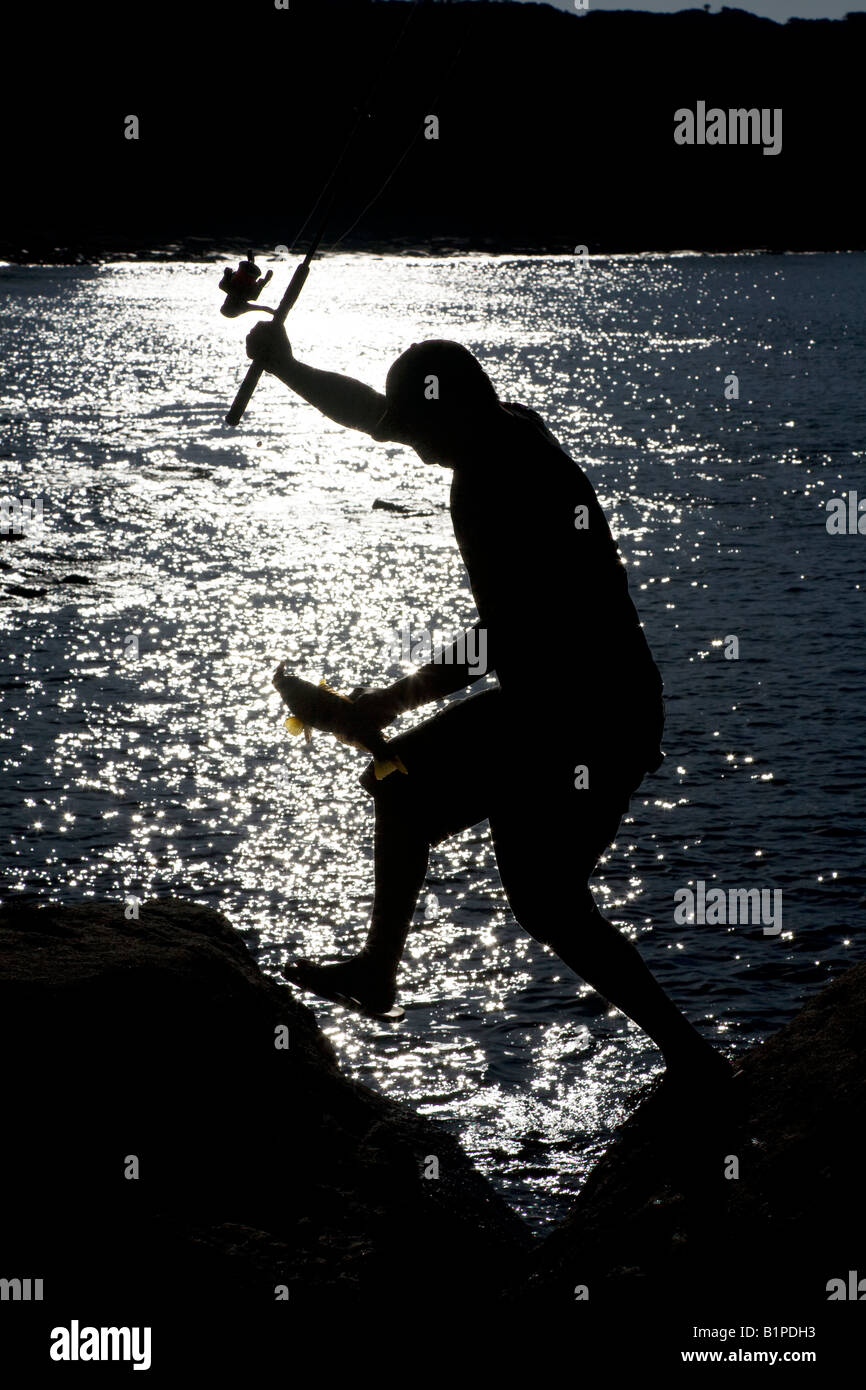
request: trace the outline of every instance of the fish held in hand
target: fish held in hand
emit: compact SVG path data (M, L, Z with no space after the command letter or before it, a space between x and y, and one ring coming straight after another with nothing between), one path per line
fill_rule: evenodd
M377 728L362 717L352 700L335 691L323 680L317 685L290 674L281 662L274 675L273 683L292 713L285 721L285 727L294 735L303 735L309 743L313 729L332 734L342 743L370 753L373 758L375 778L380 781L395 771L408 775L402 759L389 751L388 742Z

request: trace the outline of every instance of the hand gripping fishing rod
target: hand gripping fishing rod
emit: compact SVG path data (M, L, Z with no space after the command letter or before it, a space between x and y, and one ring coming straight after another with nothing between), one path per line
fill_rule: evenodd
M258 273L250 251L248 261L242 264L237 272L226 271L220 286L228 292L222 311L229 318L250 310L258 309L272 314L274 323L283 324L300 294L309 273L309 267L324 232L323 223L303 259L294 272L287 288L276 310L250 303L271 276L270 270L264 280L257 281ZM253 360L225 418L226 424L234 427L238 425L264 371L264 367ZM233 287L233 283L246 274L246 283ZM254 273L244 272L248 265Z

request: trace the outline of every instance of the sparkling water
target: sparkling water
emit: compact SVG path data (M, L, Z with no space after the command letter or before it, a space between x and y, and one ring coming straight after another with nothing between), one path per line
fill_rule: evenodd
M246 367L242 341L254 318L222 320L215 265L122 263L93 268L1 268L0 495L7 499L0 545L2 731L0 735L2 896L125 902L173 892L224 911L269 972L297 954L325 959L361 945L372 892L372 805L357 784L366 757L324 735L292 740L270 677L277 662L343 690L390 681L409 669L388 652L388 634L405 623L452 632L476 618L446 509L450 474L328 421L270 377L263 380L238 431L222 420ZM299 358L383 387L387 366L412 340L451 336L477 353L504 398L536 408L593 481L629 567L631 589L667 688L666 764L641 787L594 884L600 906L635 940L664 986L710 1039L737 1051L776 1030L820 985L854 959L863 904L862 789L866 780L863 620L866 536L828 533L826 503L865 488L863 380L864 256L454 257L339 255L319 259L289 324ZM348 1073L444 1122L513 1204L540 1229L560 1216L660 1056L639 1032L523 932L507 909L484 824L435 849L399 980L407 1020L396 1026L375 1023L308 997ZM675 893L700 881L710 887L783 890L783 927L675 920ZM568 723L570 686L584 662L565 621L560 651L531 654ZM514 733L513 758L539 758L557 730L528 711ZM290 268L275 262L275 300Z

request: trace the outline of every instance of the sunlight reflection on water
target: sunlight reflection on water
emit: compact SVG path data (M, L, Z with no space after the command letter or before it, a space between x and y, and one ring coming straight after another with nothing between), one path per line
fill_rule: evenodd
M221 320L213 266L124 264L93 269L4 269L2 488L44 501L44 532L0 545L6 600L2 615L4 898L25 891L67 900L178 892L222 909L248 936L266 969L291 956L345 953L360 944L371 897L371 810L356 784L364 759L321 735L300 746L287 736L270 676L279 658L342 689L398 676L381 652L386 633L403 622L455 630L475 617L447 514L448 475L329 423L268 379L235 433L221 419L245 368L241 342L250 322ZM851 919L864 900L857 792L863 783L862 661L833 635L863 630L857 555L823 528L823 500L855 482L863 454L852 323L863 323L862 257L607 258L578 268L569 259L356 257L318 261L291 325L298 356L382 386L389 361L413 339L453 335L479 354L503 396L538 408L594 482L630 567L630 582L668 692L667 765L641 789L596 882L600 902L640 943L652 968L696 1021L734 1047L766 1033L849 956ZM539 1224L556 1218L625 1110L626 1097L658 1064L638 1033L521 932L507 910L484 826L434 850L429 878L442 912L411 935L400 985L408 1019L395 1029L314 1005L351 1073L445 1122L518 1207ZM732 885L771 884L785 889L785 937L771 941L754 928L673 926L672 891L700 877ZM573 653L566 631L548 676L566 687ZM742 635L743 660L725 662L718 643L728 632ZM724 400L723 377L735 369L743 385L737 403ZM414 514L372 510L383 496ZM537 733L528 727L514 736L531 751Z

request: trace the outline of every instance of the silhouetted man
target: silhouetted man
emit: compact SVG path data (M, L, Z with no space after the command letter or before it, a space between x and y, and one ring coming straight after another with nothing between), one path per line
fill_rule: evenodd
M251 330L247 354L336 423L414 448L422 460L454 471L449 505L498 687L461 700L391 742L409 771L376 781L369 766L361 783L375 799L375 895L369 937L360 954L333 964L298 963L285 969L288 978L327 998L349 997L376 1014L394 1004L397 970L426 871L429 847L487 817L505 893L519 923L643 1029L659 1045L671 1074L688 1079L723 1077L729 1066L680 1013L645 966L637 950L597 909L587 882L645 773L661 766L662 684L628 592L626 572L591 484L532 409L502 402L477 360L457 343L437 340L414 344L389 368L384 396L352 379L297 362L282 329L266 322ZM380 728L400 713L460 691L479 677L456 657L479 650L468 638L451 661L434 661L389 687L355 695Z

